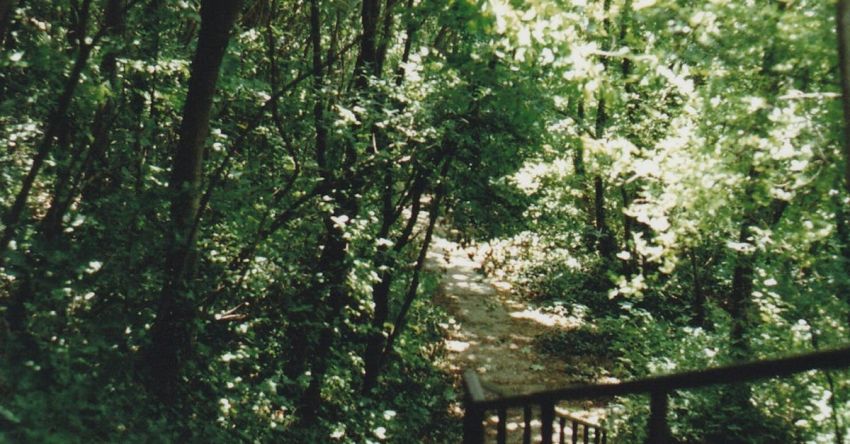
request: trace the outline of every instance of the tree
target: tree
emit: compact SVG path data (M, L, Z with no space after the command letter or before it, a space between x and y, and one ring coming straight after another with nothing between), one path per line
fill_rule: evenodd
M194 247L197 230L204 156L210 116L221 63L228 44L229 37L239 11L241 2L206 0L201 5L201 22L179 133L179 141L174 152L169 187L171 194L169 240L165 261L164 281L157 309L157 317L151 333L151 343L144 359L150 370L151 388L165 399L172 399L176 394L180 369L187 359L195 316L195 310L191 282L195 257Z

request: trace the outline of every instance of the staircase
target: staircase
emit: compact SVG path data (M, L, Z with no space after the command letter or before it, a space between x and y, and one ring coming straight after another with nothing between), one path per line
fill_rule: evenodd
M777 377L784 377L804 371L832 369L850 367L850 347L836 349L777 359L765 360L695 371L639 379L620 383L579 385L521 395L503 396L498 394L498 389L482 382L475 371L466 370L463 380L465 391L464 444L483 444L489 430L485 415L495 412L496 442L502 444L515 441L508 434L508 411L521 409L523 419L522 444L532 444L532 421L539 421L539 442L544 444L565 443L568 436L572 443L608 443L608 432L600 425L590 423L571 416L556 407L560 402L640 394L650 394L650 417L648 423L647 444L668 444L672 441L667 421L668 395L674 391L692 389L719 384L738 383ZM496 393L496 397L487 397L485 390L486 385L490 393Z

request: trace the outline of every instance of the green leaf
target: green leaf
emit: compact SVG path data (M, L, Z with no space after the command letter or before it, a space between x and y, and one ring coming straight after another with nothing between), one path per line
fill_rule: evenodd
M4 407L5 406L0 405L0 417L11 423L15 424L19 424L21 421L13 412Z

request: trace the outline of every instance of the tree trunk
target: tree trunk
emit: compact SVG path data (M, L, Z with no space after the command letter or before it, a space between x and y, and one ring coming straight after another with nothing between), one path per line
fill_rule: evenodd
M329 359L335 336L334 327L349 298L348 291L345 281L350 265L346 261L347 254L345 250L348 244L342 237L343 233L328 216L325 220L326 238L319 269L330 280L322 286L330 292L317 347L313 354L310 383L301 399L302 421L309 424L316 420L321 401L321 393L329 363ZM360 17L362 29L360 40L360 48L354 70L353 94L369 92L369 76L377 74L377 28L380 15L380 5L378 0L363 0ZM338 189L334 196L338 206L332 217L346 216L352 218L356 216L359 208L357 197L363 178L355 176L354 168L357 160L357 152L353 143L349 142L345 143L342 151L341 176L333 181L333 188Z
M376 62L375 71L378 75L382 74L388 48L392 38L394 22L394 9L395 5L398 0L386 0L385 6L384 19L382 25L380 42L376 48Z
M350 218L356 217L359 209L356 195L359 190L363 179L356 176L354 169L357 159L357 153L353 143L349 142L343 146L341 172L330 181L331 188L336 190L333 197L337 207L333 213L325 218L326 237L318 268L321 274L327 277L327 282L320 282L320 288L327 289L329 294L322 319L322 328L313 355L310 383L301 400L301 420L307 424L314 422L321 404L321 390L323 386L335 337L335 327L339 317L348 302L349 297L346 280L350 266L347 262L347 242L343 236L343 229L336 226L334 219L344 216ZM354 71L354 94L369 92L368 77L376 74L376 51L377 25L380 14L379 0L362 0L361 19L362 32L360 42L360 48ZM318 0L311 0L311 7L315 12L311 13L311 21L314 26L314 35L318 35ZM320 54L314 41L314 52ZM330 160L322 156L324 163ZM314 55L314 64L318 56Z
M313 114L315 131L315 157L323 183L327 186L328 191L332 189L333 178L327 164L327 132L324 120L324 106L322 91L324 84L324 67L321 57L322 50L321 43L321 29L320 12L318 0L310 0L310 41L312 53L312 67L314 102ZM290 347L294 359L288 365L286 372L287 376L294 379L301 375L309 364L307 357L309 351L315 340L303 331L298 331L309 320L300 314L296 314L293 325L296 329L291 329L288 333L292 337ZM327 240L323 247L317 271L321 273L327 273L323 266L328 261L329 247L332 231L327 231L326 236ZM307 392L303 397L303 402L314 404L311 409L318 410L318 392L315 399L307 400ZM316 293L320 286L320 282L314 282L310 287L309 293ZM324 311L319 313L324 316ZM325 221L327 227L327 217Z
M630 191L628 187L624 184L620 186L622 199L623 225L623 249L631 253L631 258L626 261L624 272L628 277L637 272L638 265L638 257L633 240L633 231L643 233L644 239L648 239L650 234L646 227L639 223L636 218L627 214L627 210L631 203L634 196L639 194L641 188L640 183L636 184L637 190ZM637 113L639 100L634 81L629 80L632 73L633 66L631 58L623 57L621 64L621 70L622 80L624 84L626 121L632 128L638 124ZM632 6L630 0L626 0L623 6L620 24L619 42L620 46L625 46L630 30ZM636 146L640 145L635 135L634 130L630 128L627 132L628 136Z
M605 185L602 177L597 174L594 178L594 212L597 235L597 250L601 256L607 260L613 260L616 247L613 235L605 220ZM608 120L605 97L600 90L597 105L594 132L594 137L600 140L603 136ZM610 47L611 22L609 17L611 0L603 0L603 7L604 12L603 25L606 34L602 41L601 49L607 52ZM601 61L604 71L608 66L608 59L604 56Z
M390 288L395 276L394 269L396 264L395 257L408 243L421 210L421 198L427 182L422 178L413 182L411 214L405 228L396 240L392 253L388 251L389 247L381 246L375 265L377 269L386 269L381 275L381 281L373 288L373 301L375 308L372 323L373 331L369 338L364 356L364 368L365 368L362 392L367 395L375 386L381 370L382 352L385 347L385 324L389 316L390 294ZM390 203L389 212L395 213L394 209ZM389 233L389 225L385 235Z
M603 180L601 176L597 175L594 179L594 208L596 228L598 236L597 245L597 250L602 257L608 260L613 260L615 254L616 246L613 236L610 229L607 224L605 216L605 198L604 193L605 189Z
M752 359L751 348L746 336L756 321L752 297L754 268L758 252L737 251L735 255L735 265L733 270L732 291L729 301L729 312L732 318L730 337L732 359L742 360ZM761 205L752 198L755 193L755 184L760 175L752 165L746 177L747 183L743 196L748 200L745 204L738 235L738 243L750 243L752 228L775 225L780 219L788 203L775 199L768 205ZM761 75L769 76L776 63L776 48L772 44L765 49L761 64ZM779 78L773 75L768 91L774 93L779 90ZM748 396L738 396L743 406L748 404ZM786 6L782 1L776 4L781 12ZM746 385L748 391L750 386Z
M41 231L48 240L53 239L62 232L62 220L69 209L79 190L80 183L86 177L91 175L94 162L103 156L109 144L109 132L115 107L115 98L109 97L97 109L92 126L93 141L80 159L72 159L67 168L66 172L56 183L51 204L41 224ZM115 38L120 37L124 29L124 0L108 0L105 12L104 30L105 35ZM118 51L110 51L104 55L100 65L102 77L109 81L114 92L120 89L116 75Z
M444 164L440 175L438 188L432 205L429 211L429 221L425 236L418 255L416 264L413 271L413 276L410 283L403 303L393 325L393 328L388 337L377 366L377 373L380 373L393 350L395 342L398 338L406 325L407 319L407 315L417 295L421 272L423 268L427 254L433 236L433 232L437 221L443 200L446 194L446 187L445 182L451 160L447 159Z
M199 203L205 141L209 126L209 118L221 63L228 43L230 32L240 8L240 1L204 0L201 6L201 27L193 61L186 100L183 110L178 143L174 155L169 186L171 194L171 222L164 274L165 278L160 298L156 320L152 329L152 341L146 357L151 379L150 388L164 399L173 399L184 354L188 351L195 312L188 282L194 263L194 234L192 229Z
M624 269L624 273L627 277L631 277L637 270L637 254L634 245L632 233L637 221L632 217L627 214L626 210L631 203L631 197L626 185L622 184L620 188L622 203L623 230L622 243L622 248L630 253L631 257L625 261Z
M584 148L580 138L576 142L573 155L574 168L574 172L581 180L583 187L584 183L584 177L586 173L584 157ZM579 126L583 128L585 117L585 111L584 98L580 96L576 108L576 115Z
M689 252L689 256L691 264L692 289L694 296L694 304L693 325L700 327L706 327L706 296L701 277L701 268L697 261L698 259L695 249L692 247Z
M373 289L372 297L374 308L372 323L372 330L367 340L367 346L364 353L364 376L361 390L363 394L368 394L376 386L380 371L381 353L385 345L385 324L389 316L390 308L390 291L395 275L394 269L396 265L395 256L409 243L411 231L404 229L396 239L392 255L388 246L384 245L379 246L374 263L375 269L384 270L380 276L381 280ZM391 229L401 216L401 212L397 211L394 204L394 163L388 156L384 164L382 195L382 225L378 234L378 238L389 238ZM424 174L418 171L412 172L414 178L410 184L410 189L401 191L403 197L408 191L412 198L412 209L406 228L415 225L419 215L421 206L420 200L427 184ZM387 0L382 39L378 49L378 73L382 74L384 60L391 36L394 0ZM395 84L400 87L404 79L404 64L408 62L415 28L411 25L407 27L404 48L399 69L396 73ZM385 149L388 144L386 133L376 126L373 132L374 137L381 141L380 146ZM407 1L407 9L412 8L412 0Z
M54 139L58 136L75 93L83 71L87 64L95 42L85 43L85 39L82 35L79 40L80 44L72 69L64 84L63 90L48 118L43 135L37 147L36 152L29 170L25 177L12 205L4 212L3 219L4 230L0 239L0 267L4 262L4 256L10 243L14 239L29 197L36 179L54 144ZM91 1L83 3L80 29L87 29L88 13Z
M377 24L380 14L380 4L379 0L362 0L361 19L362 29L360 50L355 67L355 80L354 85L356 90L365 91L368 86L368 76L377 74L378 65L377 42Z
M13 8L15 4L15 0L0 0L0 46L2 46L8 32L8 25L10 22Z

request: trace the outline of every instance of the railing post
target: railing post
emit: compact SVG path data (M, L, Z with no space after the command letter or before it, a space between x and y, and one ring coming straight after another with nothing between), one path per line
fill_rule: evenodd
M497 444L505 444L507 440L507 410L501 407L498 411L498 415L497 438Z
M579 429L578 422L574 420L572 422L572 433L571 438L572 444L577 444L578 442L578 435Z
M565 440L566 432L566 419L562 417L561 417L559 421L560 425L559 444L566 444Z
M545 402L541 404L541 426L542 444L552 444L553 434L553 428L555 416L554 403L550 402Z
M464 418L464 436L463 444L483 444L484 442L483 412L476 407L474 403L467 403Z
M484 411L478 407L477 403L484 400L484 393L476 373L471 370L467 370L464 374L464 383L466 391L465 404L463 440L463 444L483 444L485 435L483 425L484 415Z
M651 391L650 406L649 430L647 444L668 444L670 440L670 435L667 421L668 405L668 393L662 390Z

